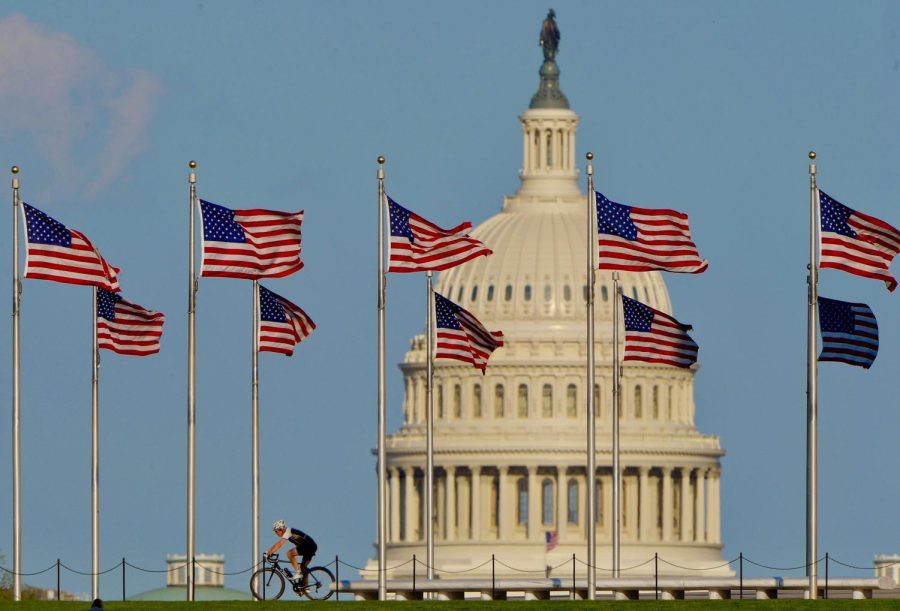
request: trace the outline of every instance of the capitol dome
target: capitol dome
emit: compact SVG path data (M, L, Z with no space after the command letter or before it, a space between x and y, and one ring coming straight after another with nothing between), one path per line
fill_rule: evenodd
M437 578L490 576L493 556L497 576L515 576L559 565L571 576L573 555L581 562L576 569L584 577L588 527L595 527L597 567L610 569L612 553L612 277L608 271L595 274L595 386L587 389L587 332L586 327L588 199L579 184L575 140L578 117L559 88L559 66L545 55L538 91L522 116L523 160L520 191L503 199L500 211L471 232L494 252L439 274L434 290L474 313L488 329L504 332L504 345L492 354L485 373L459 361L435 360L433 376L434 428L434 567ZM694 422L693 369L629 362L622 369L620 426L622 480L621 564L623 576L653 573L653 556L658 553L660 574L682 574L705 568L704 576L733 574L722 559L719 499L722 449L717 436L699 433ZM405 385L402 426L386 439L388 522L386 549L389 578L412 574L411 558L426 559L425 477L426 455L426 340L422 333L414 337L400 367ZM622 292L669 314L671 302L661 273L620 273ZM587 392L593 392L596 429L596 473L587 476ZM594 516L587 516L587 487L593 484L597 501ZM546 533L556 531L559 545L547 552Z

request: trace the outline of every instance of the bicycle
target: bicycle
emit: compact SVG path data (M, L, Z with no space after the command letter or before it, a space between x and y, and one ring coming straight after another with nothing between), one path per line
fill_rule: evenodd
M263 562L264 566L253 573L250 580L250 589L253 596L259 600L278 600L284 592L286 581L291 584L293 591L299 596L305 596L312 600L325 600L331 597L334 592L332 588L335 578L331 571L323 566L311 567L307 569L307 583L304 587L301 582L291 582L292 573L289 569L280 565L279 557L276 553L270 556L264 556ZM265 566L266 562L272 566Z

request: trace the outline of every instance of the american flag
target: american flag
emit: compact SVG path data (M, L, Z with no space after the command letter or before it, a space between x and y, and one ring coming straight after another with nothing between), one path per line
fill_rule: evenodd
M866 304L845 302L818 296L820 327L823 345L818 360L841 362L869 369L876 358L879 344L877 322L873 312Z
M26 251L25 278L47 280L72 284L89 285L112 291L120 291L117 275L120 269L108 264L84 234L70 229L38 209L23 202L23 213L25 221L27 246Z
M439 294L434 292L437 338L435 348L435 358L448 358L470 363L484 374L490 354L497 348L503 346L503 333L499 331L488 331L477 318L465 309Z
M820 241L820 267L838 269L853 274L884 281L889 291L893 291L897 285L896 279L890 274L888 269L891 262L900 250L900 231L887 223L876 218L851 209L838 202L820 190L819 194L821 222Z
M492 254L491 250L478 240L469 236L468 232L471 228L471 223L465 222L450 230L443 229L401 206L388 197L390 220L390 239L389 272L439 271L454 267L474 258Z
M292 356L295 347L317 327L301 308L273 292L259 285L260 309L260 318L258 326L259 352L274 352Z
M640 361L667 364L679 367L688 368L697 361L698 346L687 333L693 327L681 323L672 317L635 300L622 295L625 327L625 338L624 361Z
M550 552L558 546L559 540L559 534L557 530L551 531L545 531L546 552Z
M119 354L137 356L145 356L157 353L160 349L160 342L165 318L162 313L151 311L125 300L118 294L102 289L97 289L97 332L99 348L110 350Z
M692 240L687 215L670 209L652 209L632 207L612 202L600 192L596 192L597 228L599 236L599 269L618 270L636 272L658 270L688 273L701 273L707 269L708 262L700 258L697 248Z
M304 211L293 213L258 209L234 210L200 199L200 206L203 231L203 254L201 277L222 277L252 279L285 277L301 269L304 265L301 259L301 227Z

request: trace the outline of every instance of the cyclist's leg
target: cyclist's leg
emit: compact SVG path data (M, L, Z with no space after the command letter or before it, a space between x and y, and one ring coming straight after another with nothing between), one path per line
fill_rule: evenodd
M308 583L308 567L318 547L314 548L307 548L300 551L302 558L301 565L300 563L302 574L302 587L306 587Z
M295 547L290 549L287 553L288 558L292 564L295 574L300 574L301 570L297 560L299 549Z

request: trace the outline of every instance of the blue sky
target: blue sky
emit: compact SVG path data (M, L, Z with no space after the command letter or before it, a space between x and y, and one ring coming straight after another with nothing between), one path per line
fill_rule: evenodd
M541 54L536 41L547 3L293 2L6 2L0 3L0 163L21 165L21 198L87 235L117 267L126 299L168 314L162 354L144 360L103 354L101 377L101 496L102 566L110 567L124 557L140 567L162 568L166 554L184 550L188 159L198 160L198 195L226 206L304 210L304 271L265 285L304 307L319 327L291 358L261 355L263 532L279 516L313 533L323 555L360 565L374 553L376 386L375 350L376 156L387 156L387 187L392 196L438 224L479 223L499 211L503 195L517 191L522 139L517 119L537 87ZM617 202L685 210L710 271L698 277L666 276L677 317L693 325L702 363L695 385L698 428L723 440L723 556L745 555L778 568L803 564L805 552L805 372L808 150L819 151L819 185L845 204L900 226L900 4L885 2L562 2L555 4L561 35L562 88L579 116L578 155L594 151L598 188ZM90 567L90 289L25 280L22 323L24 570L42 570L59 559L80 571ZM900 553L900 418L892 375L900 368L900 305L881 283L824 269L820 294L870 304L880 323L882 348L870 372L831 363L820 367L820 550L853 565L869 565L875 553ZM197 552L225 553L230 572L249 566L250 456L249 422L250 288L244 281L202 280L198 300ZM388 313L389 429L397 427L403 382L397 368L412 336L424 328L419 277L390 277ZM0 430L0 490L11 490L10 434ZM9 501L0 510L0 550L9 555L12 538ZM131 593L162 585L160 576L130 573ZM0 352L0 387L10 389L10 350ZM64 574L63 588L88 592L88 579ZM116 596L120 585L116 573L101 583L104 596ZM9 250L10 214L0 222L1 241ZM9 346L9 324L0 327L0 341ZM51 586L51 574L27 580ZM241 574L228 585L246 588ZM0 274L9 288L10 264Z

